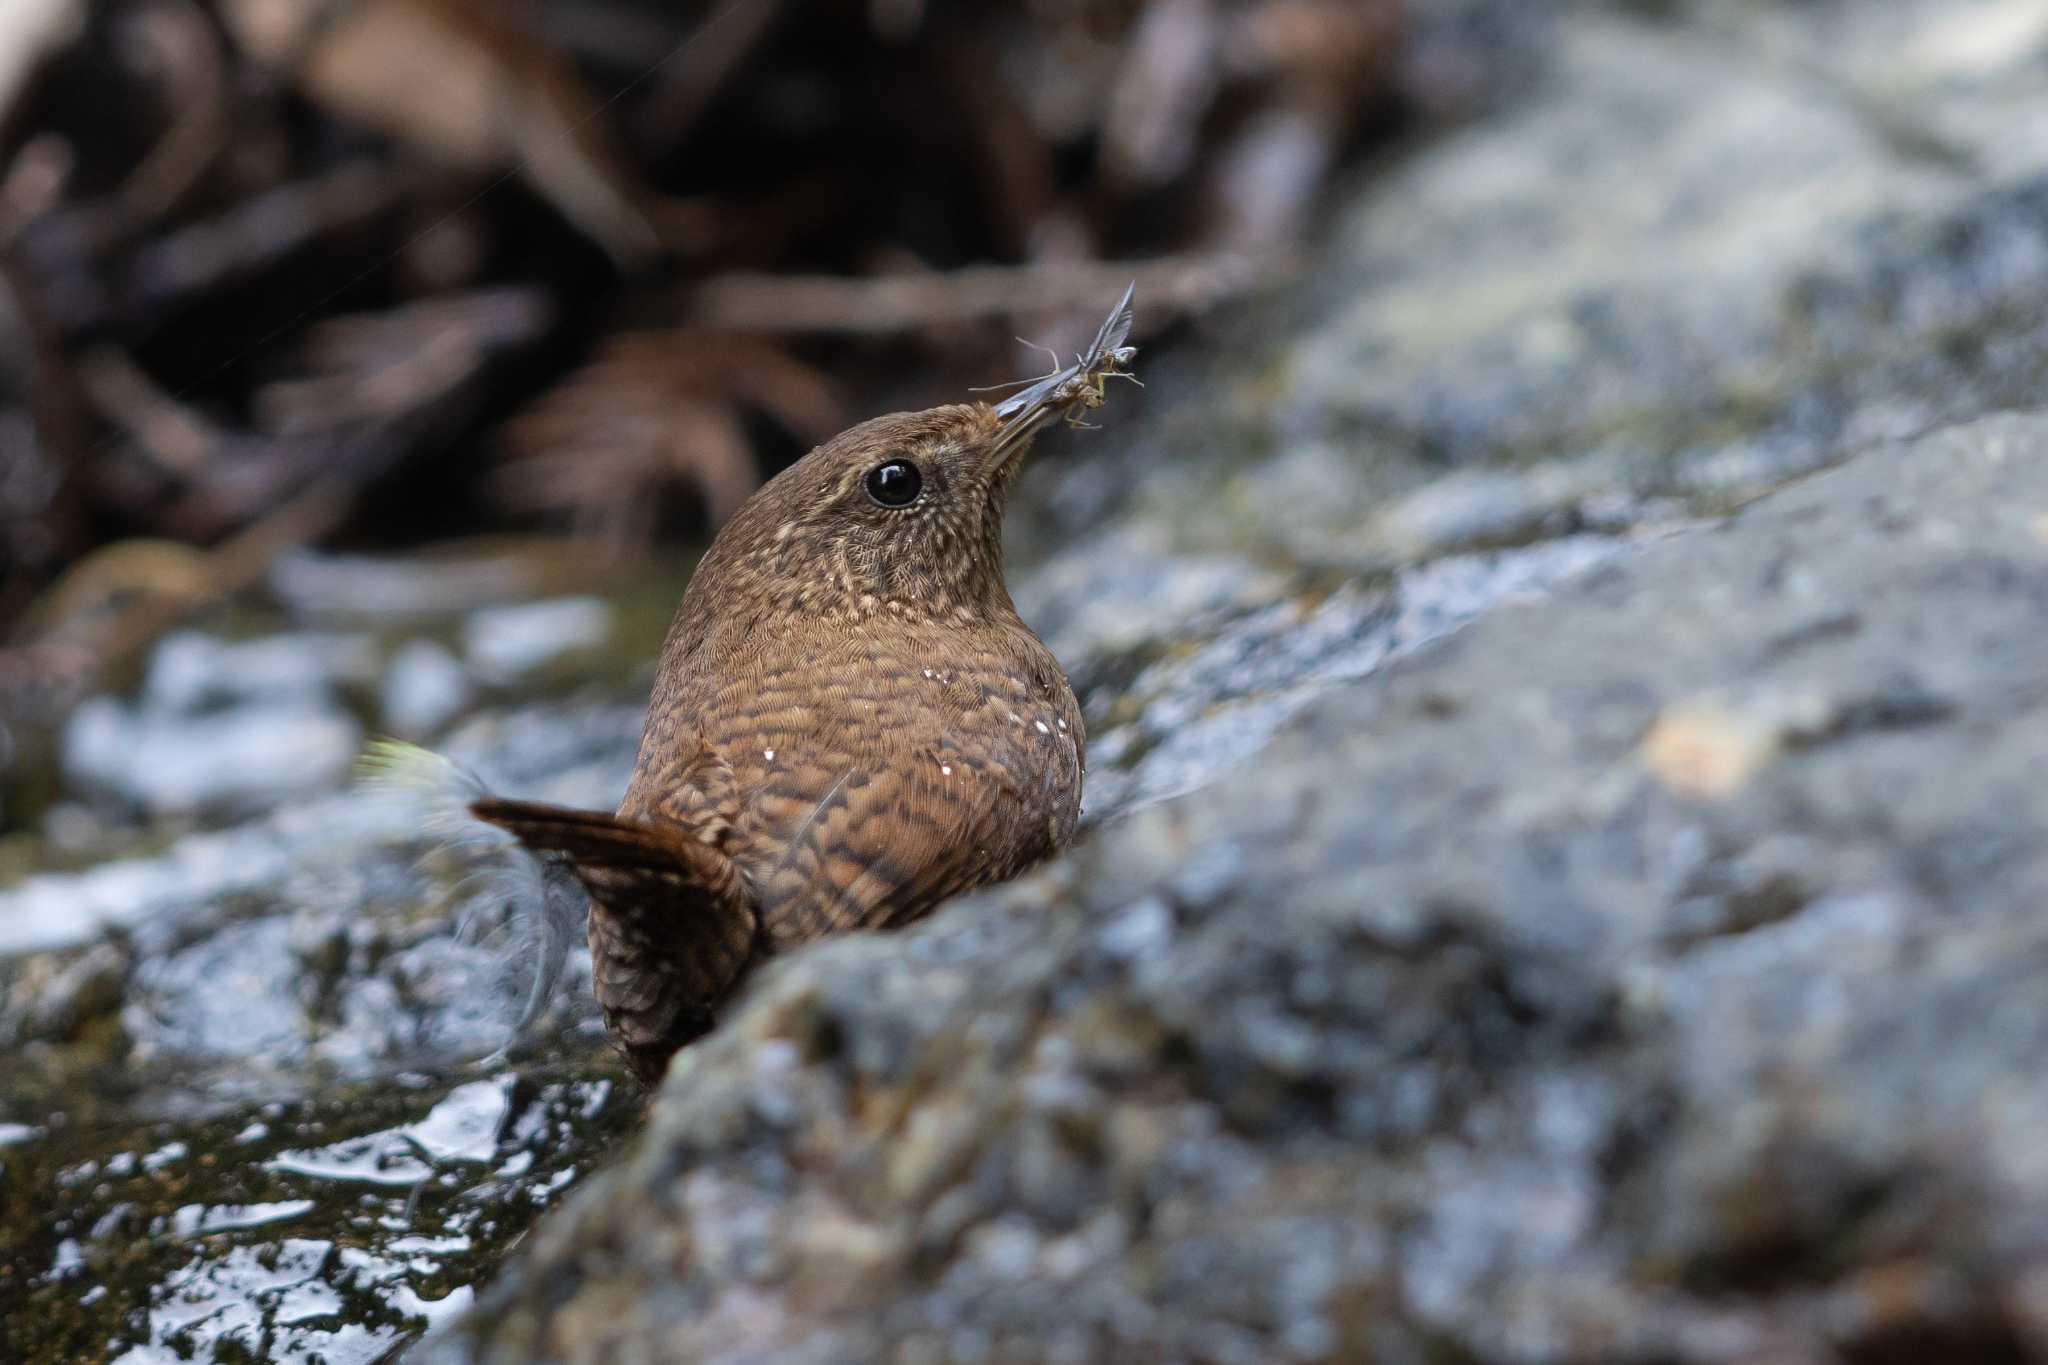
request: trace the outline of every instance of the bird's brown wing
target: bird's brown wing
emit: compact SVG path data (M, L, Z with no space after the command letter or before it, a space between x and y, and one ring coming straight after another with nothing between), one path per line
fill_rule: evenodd
M944 739L912 751L893 750L884 761L808 765L768 777L757 795L751 876L763 936L779 951L841 929L900 925L928 913L950 895L1013 874L1057 849L1071 831L1078 797L1078 753L1069 745L1071 759L1026 750L1063 744L1033 731L1003 745L977 744L973 753Z
M710 744L699 728L687 742L644 742L636 762L636 771L620 815L639 821L673 825L688 830L695 839L725 851L740 809L737 781L732 765Z
M509 831L531 850L561 856L591 895L589 932L595 993L611 1033L644 1081L656 1080L672 1052L711 1028L713 1010L735 983L754 953L756 920L733 860L687 831L658 821L638 821L600 812L486 797L470 807L479 818Z

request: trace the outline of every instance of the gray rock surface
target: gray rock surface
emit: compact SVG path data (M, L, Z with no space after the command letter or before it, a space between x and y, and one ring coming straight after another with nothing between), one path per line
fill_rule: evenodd
M1144 526L1178 552L1231 550L1268 560L1355 568L1699 512L1716 513L1862 446L2038 399L2048 339L2048 168L2024 130L2048 120L2038 74L2044 21L2034 0L1671 0L1667 2L1416 0L1418 23L1450 30L1452 51L1494 67L1495 106L1371 177L1339 207L1311 282L1267 321L1286 341L1221 337L1182 373L1148 372L1155 390L1204 385L1215 398L1167 411L1126 458L1104 453L1043 480L1041 544L1099 525Z
M1610 562L1543 603L1503 609L1364 685L1322 693L1230 779L1113 824L1049 874L955 907L906 937L840 940L779 965L723 1030L683 1055L631 1155L551 1220L441 1360L1563 1360L1997 1358L2048 1348L2048 1071L2048 841L2048 419L1994 418L1870 453L1735 517Z

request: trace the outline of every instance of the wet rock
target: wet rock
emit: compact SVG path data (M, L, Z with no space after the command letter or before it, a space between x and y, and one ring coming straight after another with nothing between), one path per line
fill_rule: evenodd
M258 702L211 714L195 715L130 708L110 698L92 698L81 704L65 724L62 758L68 780L85 790L121 800L154 815L250 813L286 795L329 788L345 774L360 746L360 726L344 709L316 700Z
M2033 1292L2048 1251L2048 1196L2035 1141L2048 1109L2048 923L2048 785L2048 420L2002 417L1869 454L1712 527L1619 555L1546 601L1495 610L1450 640L1304 702L1230 779L1112 823L1050 873L955 906L905 936L840 939L776 965L722 1030L682 1055L634 1149L565 1208L431 1360L753 1359L1130 1360L1869 1358L1914 1342L1929 1358L2018 1351L2003 1306ZM1654 737L1689 713L1696 758L1674 763Z
M44 958L10 980L0 998L0 1034L17 1044L37 1041L68 1042L95 1021L118 1011L133 958L129 946L117 940L102 941L66 963Z
M120 931L121 960L135 965L115 979L113 997L136 1060L221 1068L218 1086L290 1091L310 1062L329 1073L364 1078L401 1063L447 1063L488 1054L505 1045L534 973L533 924L505 916L484 882L466 880L489 866L484 850L446 847L409 804L354 791L285 805L267 817L223 830L188 834L162 854L109 862L78 873L45 873L0 892L0 955L73 953L103 931ZM450 754L500 789L595 806L611 805L622 791L639 730L639 709L584 707L571 714L540 708L478 715L448 741ZM69 980L111 950L105 943L77 958L27 957L0 1018L70 1019L78 1012ZM559 990L565 1024L580 1030L589 1023L586 958L578 952Z
M384 674L380 694L380 715L383 724L393 736L417 742L436 734L470 705L473 690L467 673L451 653L429 640L412 640L395 652Z
M168 636L156 646L135 702L95 696L78 705L64 725L60 756L66 778L76 789L139 809L151 816L244 814L263 809L284 796L330 788L347 770L360 744L360 727L341 701L342 688L365 684L376 676L376 652L368 637L307 632L231 643L186 630Z
M612 612L605 603L595 598L577 597L481 609L471 614L463 626L464 655L470 667L482 678L497 683L509 683L569 653L602 645L612 631Z
M377 673L377 652L369 636L307 632L228 642L190 630L168 634L153 650L140 697L143 708L173 714L195 714L225 709L241 702L327 697L347 685L366 685Z
M512 1240L615 1142L638 1108L590 1013L587 956L578 953L530 1029L514 1034L535 971L525 923L482 892L476 858L421 827L418 809L357 790L286 801L259 820L180 836L161 851L74 871L48 871L0 891L0 1307L8 1358L52 1359L79 1346L130 1359L371 1359L455 1312ZM582 804L610 804L623 787L639 725L639 708L580 704L572 714L539 707L475 715L448 742L453 756L511 791L544 788Z

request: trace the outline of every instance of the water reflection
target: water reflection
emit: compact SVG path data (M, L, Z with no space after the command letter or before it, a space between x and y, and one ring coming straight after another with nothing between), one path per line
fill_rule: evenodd
M9 1149L8 1196L13 1204L38 1186L66 1192L38 1251L11 1245L7 1264L20 1269L33 1253L40 1268L11 1294L8 1346L29 1359L73 1353L137 1364L234 1357L303 1362L371 1361L467 1306L473 1285L517 1234L597 1161L637 1114L638 1100L601 1074L542 1079L535 1072L508 1069L482 1079L298 1105L266 1105L259 1118L155 1127L153 1145L125 1145L51 1169L60 1144L27 1139ZM187 1194L229 1188L256 1196L229 1202L192 1201ZM551 1069L588 1071L604 1062L586 1057Z

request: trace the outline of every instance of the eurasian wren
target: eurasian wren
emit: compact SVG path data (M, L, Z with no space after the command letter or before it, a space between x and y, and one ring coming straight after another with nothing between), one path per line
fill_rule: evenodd
M1084 357L1005 400L876 417L821 445L763 486L719 532L690 581L665 644L631 783L615 815L485 797L470 808L535 851L565 860L587 890L595 993L611 1034L643 1081L657 1080L673 1052L711 1028L717 1008L761 959L839 930L904 926L964 889L1009 877L1058 850L1075 831L1082 789L1084 728L1075 696L1057 661L1017 614L1002 576L1001 529L1007 496L1032 437L1054 419L1101 403L1104 380L1130 361L1128 290Z

